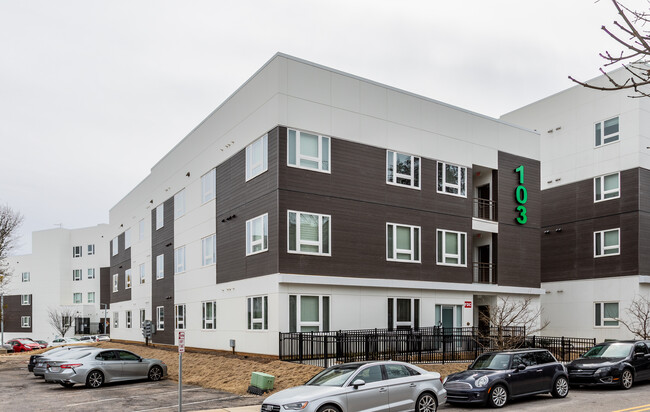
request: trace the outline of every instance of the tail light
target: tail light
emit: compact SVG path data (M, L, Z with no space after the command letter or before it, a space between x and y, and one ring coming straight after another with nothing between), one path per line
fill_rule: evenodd
M64 364L59 366L61 367L59 368L64 369L73 369L73 368L82 366L84 364Z

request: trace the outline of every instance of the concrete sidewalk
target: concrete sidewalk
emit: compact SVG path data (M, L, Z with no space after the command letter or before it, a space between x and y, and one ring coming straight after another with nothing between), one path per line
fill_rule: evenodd
M261 406L262 405L255 405L253 406L236 407L221 409L216 409L205 411L206 412L260 412Z

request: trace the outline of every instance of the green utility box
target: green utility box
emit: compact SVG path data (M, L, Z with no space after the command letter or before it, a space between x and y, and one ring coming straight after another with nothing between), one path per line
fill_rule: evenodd
M253 372L251 378L251 386L267 391L272 390L274 386L275 377L272 375L260 372Z

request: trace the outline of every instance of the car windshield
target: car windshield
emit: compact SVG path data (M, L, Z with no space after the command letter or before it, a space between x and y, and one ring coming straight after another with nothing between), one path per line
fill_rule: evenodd
M602 345L598 345L591 348L588 352L583 355L584 358L625 358L630 354L633 344L629 343L618 343L616 344Z
M342 386L354 372L358 369L359 365L348 365L346 366L339 366L331 367L322 371L307 382L306 385L315 386Z
M510 362L510 355L504 354L484 354L478 357L474 362L468 369L473 370L502 370L507 369Z

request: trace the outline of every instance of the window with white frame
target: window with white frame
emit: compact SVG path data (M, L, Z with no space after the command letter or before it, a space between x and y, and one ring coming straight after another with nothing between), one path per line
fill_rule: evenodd
M159 305L156 309L156 314L157 330L161 330L160 331L164 330L164 307Z
M462 327L462 315L463 305L439 305L435 305L435 325L443 328Z
M466 189L467 169L464 167L452 164L441 162L437 162L438 170L438 179L437 192L447 194L466 197Z
M216 262L216 235L214 234L209 236L202 239L202 265L205 266L217 263Z
M145 231L145 224L144 219L141 219L139 222L139 241L141 241L144 239Z
M87 271L87 275L88 279L94 279L95 277L95 268L89 268Z
M87 302L90 303L95 303L95 292L88 292L87 295Z
M161 203L156 209L156 230L158 230L164 227L164 203Z
M21 327L23 328L27 328L31 327L31 316L21 316Z
M203 204L215 198L216 194L216 169L213 169L201 177L202 197L201 197Z
M177 304L179 305L175 305L175 325L176 329L186 329L185 325L186 325L185 321L186 311L186 305L184 304Z
M175 274L181 273L185 271L185 246L183 246L176 249L175 248L174 255L174 270Z
M391 223L387 223L387 260L393 261L420 263L420 227L416 226L404 225Z
M437 229L437 262L439 265L458 266L467 266L466 259L466 233L446 230Z
M124 233L124 246L125 250L131 247L131 230L129 227Z
M156 261L156 280L164 278L165 273L164 272L164 254L162 254L157 256Z
M126 320L125 325L126 328L131 328L132 326L132 312L130 311L126 311L125 313L126 317L125 315Z
M596 302L594 307L595 313L595 321L594 326L599 327L619 327L619 302Z
M268 330L268 296L256 296L247 298L248 323L247 326L249 330Z
M30 282L30 272L22 272L21 275L22 282Z
M420 188L420 159L419 157L387 150L387 183L414 188Z
M140 309L140 327L144 327L144 323L146 319L146 310L144 309Z
M113 326L114 328L118 328L119 326L119 313L117 312L113 312Z
M80 269L76 269L74 270L73 271L73 281L81 281L82 279L82 270Z
M176 219L184 215L186 210L185 199L185 189L184 189L174 195L174 219Z
M31 294L23 294L25 295L21 295L21 305L31 305Z
M415 329L419 328L420 310L420 300L411 298L388 298L388 326L389 330L402 329Z
M288 150L287 150L289 166L313 170L330 173L330 138L296 130L288 129Z
M289 314L290 332L328 332L330 329L330 296L289 295Z
M130 289L132 285L132 270L130 269L126 269L125 272L125 289Z
M73 293L73 302L74 304L78 304L82 303L82 293Z
M114 256L118 254L118 249L119 251L118 244L118 236L114 237L111 243L112 245L112 256Z
M90 244L88 245L87 246L87 255L94 255L95 253L95 246L94 244Z
M294 211L288 210L288 253L295 253L331 256L330 246L331 220L331 215L326 215Z
M268 214L265 214L249 220L246 223L246 255L250 255L263 252L268 250Z
M119 282L118 276L119 276L118 274L114 274L113 277L113 292L118 292L118 280Z
M618 255L620 254L620 228L594 232L594 257L600 257Z
M597 147L611 143L613 143L619 140L619 116L612 118L599 122L595 123L595 146Z
M74 246L73 249L73 258L77 258L82 256L82 246Z
M146 282L145 271L145 264L143 263L139 265L139 274L140 284L144 284Z
M202 302L202 329L207 330L216 329L216 301L212 301L208 302Z
M613 174L601 176L594 178L594 202L598 202L613 199L620 197L620 173L615 173Z
M264 135L255 141L246 148L246 181L247 181L267 171L268 167L267 163L268 153L268 135Z

